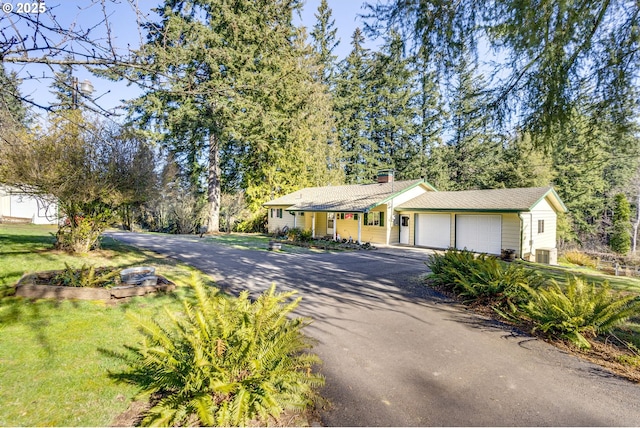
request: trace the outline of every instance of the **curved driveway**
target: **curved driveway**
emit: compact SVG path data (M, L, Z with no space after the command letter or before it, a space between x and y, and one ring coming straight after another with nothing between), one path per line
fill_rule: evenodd
M306 332L319 340L314 350L324 361L321 371L327 377L323 395L331 401L332 407L321 414L323 424L332 426L640 426L640 386L619 378L604 369L564 353L541 341L529 337L493 321L478 316L420 285L417 278L426 272L424 252L398 249L338 253L294 254L234 249L191 237L116 232L109 235L123 242L169 255L211 274L221 285L235 292L245 288L257 294L274 282L282 289L297 289L303 298L298 312L315 320Z

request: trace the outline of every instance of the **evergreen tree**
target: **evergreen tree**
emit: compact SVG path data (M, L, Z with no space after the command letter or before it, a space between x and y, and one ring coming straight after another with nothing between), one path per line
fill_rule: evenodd
M342 159L347 183L367 183L371 181L382 167L376 155L379 150L370 139L369 117L368 113L372 103L370 99L371 95L367 88L367 80L371 66L371 52L363 46L365 40L361 30L357 27L352 37L352 49L350 53L341 63L336 81L335 98L337 117L338 138L342 149Z
M552 183L554 176L553 163L549 154L540 149L535 146L529 133L522 133L509 140L503 150L502 157L504 162L496 180L501 185L507 188L530 187L539 187L548 186Z
M463 59L457 68L457 80L452 92L450 108L450 121L451 137L447 143L449 149L446 155L448 161L450 176L454 189L476 189L491 188L496 186L496 178L501 165L500 148L496 136L491 129L490 112L487 101L483 94L483 78L475 72L475 66Z
M442 147L443 128L447 115L443 104L437 76L433 69L433 64L429 63L428 56L421 48L418 53L412 57L415 74L414 86L419 89L417 96L417 107L419 111L419 117L416 125L417 129L416 154L410 162L409 168L415 172L417 176L424 177L438 189L445 190L450 187L449 174L443 156L445 151Z
M631 238L630 231L631 227L630 218L630 206L624 194L618 194L615 198L615 203L613 219L613 231L609 243L612 250L619 254L626 255L629 251L631 247Z
M66 110L74 108L77 104L76 94L74 93L75 89L75 83L73 73L73 66L66 64L61 66L59 71L55 72L53 82L51 86L53 90L50 92L56 97L56 102L50 107L55 111Z
M148 42L138 50L138 60L145 63L144 69L133 69L132 73L150 88L134 105L136 119L150 128L160 127L165 144L177 155L181 155L193 173L194 181L198 176L198 165L205 164L208 210L207 223L210 233L218 230L223 165L234 183L245 186L247 200L255 209L264 200L265 194L287 190L278 188L280 182L294 180L283 175L294 174L281 154L299 153L295 132L303 132L293 126L293 120L309 109L311 94L295 98L296 91L304 90L309 80L309 70L304 70L301 50L297 46L297 33L292 24L293 11L299 8L299 1L256 2L249 0L193 0L177 2L168 0L159 10L160 22L147 24ZM303 156L296 158L296 163L316 162L317 158ZM325 167L329 162L325 157L320 164ZM288 151L294 145L296 150Z
M407 39L411 39L417 47L425 50L444 76L450 76L456 66L465 59L468 50L475 51L480 40L487 43L489 49L500 54L504 61L495 68L505 76L497 81L492 102L501 108L495 112L504 119L510 119L515 110L529 129L538 130L551 137L553 124L561 125L571 120L572 111L585 96L617 111L616 128L623 131L633 118L624 105L635 98L634 87L640 61L640 40L637 36L637 29L640 24L640 4L636 2L587 0L582 2L550 0L523 1L513 0L451 2L439 0L408 1L402 0L368 5L372 21L368 26L379 33L388 32L390 28L399 28ZM538 139L535 143L546 143L554 140Z
M570 217L576 229L578 239L585 244L594 236L599 229L602 215L604 211L604 195L606 184L603 174L607 157L607 148L602 146L601 141L603 137L602 130L594 126L593 121L583 112L574 111L570 122L564 126L555 128L553 145L554 149L552 153L553 165L556 175L554 182L556 189L568 208Z
M1 62L0 64L0 130L7 130L10 128L20 128L27 122L27 110L20 97L20 93L19 88L20 82L15 72L8 73Z
M398 33L392 32L387 39L380 52L375 53L372 60L371 70L368 74L366 89L369 93L371 102L367 110L370 138L377 151L378 162L386 168L395 169L397 178L402 179L419 178L420 171L416 171L412 167L416 162L420 162L421 153L417 144L417 123L419 115L416 102L417 94L413 87L414 73L410 66L410 60L404 57L404 45Z
M313 48L316 55L318 64L320 68L320 81L331 88L335 72L337 56L333 53L335 48L339 45L340 41L336 39L337 29L335 26L335 21L332 16L332 10L328 5L327 0L321 0L320 4L315 15L317 21L310 33L313 41Z

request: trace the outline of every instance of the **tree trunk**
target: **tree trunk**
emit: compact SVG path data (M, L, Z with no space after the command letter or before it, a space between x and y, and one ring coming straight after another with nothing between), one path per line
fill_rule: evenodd
M640 188L638 188L637 202L636 207L636 220L634 224L633 223L632 250L634 255L638 253L636 253L637 247L637 243L638 231L640 224Z
M215 132L210 132L209 139L209 156L208 179L208 185L207 198L208 202L207 227L207 234L217 233L219 230L221 194L219 148L219 139Z

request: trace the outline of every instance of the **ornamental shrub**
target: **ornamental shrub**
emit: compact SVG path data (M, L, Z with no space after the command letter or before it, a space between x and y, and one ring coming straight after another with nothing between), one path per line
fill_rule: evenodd
M277 418L285 409L301 411L311 405L316 397L315 388L324 385L323 377L312 372L312 367L320 362L318 356L304 352L312 343L300 331L311 322L307 319L288 317L301 299L290 300L295 292L277 293L274 285L253 303L245 290L238 298L226 297L194 280L192 284L195 299L183 299L183 311L177 314L169 313L170 323L162 326L153 319L134 317L144 338L137 346L127 347L128 352L115 355L127 362L128 368L122 372L110 374L115 380L137 385L142 395L157 397L142 424L168 426L183 425L232 426L245 425L251 422L265 425L271 417Z
M534 322L533 332L540 331L550 335L568 340L580 348L591 348L588 338L594 337L599 334L608 332L625 322L628 318L640 314L640 297L611 292L609 284L605 281L600 288L584 279L572 276L568 281L564 290L558 283L554 282L548 287L537 289L528 289L529 299L527 303L521 306L521 315Z
M625 256L629 251L631 247L631 238L630 207L625 195L623 194L617 194L615 198L615 203L613 219L613 230L609 244L612 250L617 253Z

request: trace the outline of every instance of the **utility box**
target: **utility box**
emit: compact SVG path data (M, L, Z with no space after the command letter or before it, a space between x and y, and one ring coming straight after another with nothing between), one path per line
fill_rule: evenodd
M543 264L556 265L558 264L557 259L557 248L539 248L541 249L536 249L535 254L535 262Z

